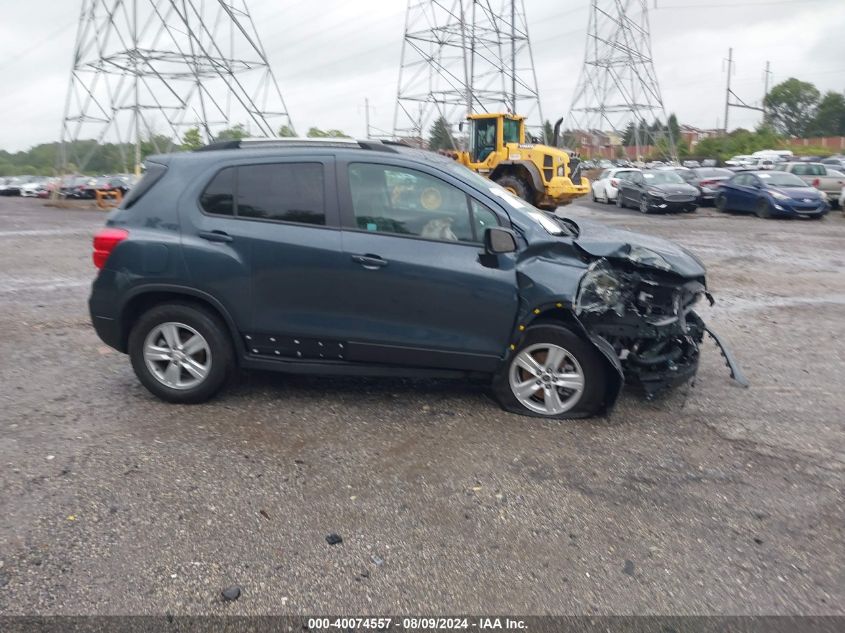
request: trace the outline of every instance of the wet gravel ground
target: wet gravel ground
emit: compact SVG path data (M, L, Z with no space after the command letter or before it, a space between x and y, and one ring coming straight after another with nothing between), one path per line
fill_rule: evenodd
M495 405L485 385L446 381L347 379L251 374L213 402L198 406L167 406L139 386L125 357L101 344L88 324L86 301L91 278L90 235L102 222L101 211L47 208L41 200L0 199L0 614L516 613L521 614L845 614L843 467L845 462L843 373L845 363L845 220L839 211L820 221L766 221L702 209L690 216L647 216L587 202L569 207L566 214L670 237L692 249L706 262L717 304L702 315L731 345L753 385L746 391L732 384L716 348L707 342L697 383L650 404L627 394L611 418L559 423L506 414ZM223 603L219 592L232 584L243 590L238 602ZM331 532L344 540L333 547L325 539Z

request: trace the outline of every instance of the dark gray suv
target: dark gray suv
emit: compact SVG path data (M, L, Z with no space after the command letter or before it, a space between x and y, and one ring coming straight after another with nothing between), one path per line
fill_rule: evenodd
M171 402L196 403L213 396L239 368L305 373L468 377L489 376L501 405L514 413L561 418L589 416L612 407L625 381L638 385L649 397L695 375L705 326L692 307L706 292L704 267L694 255L670 242L546 214L445 157L399 145L372 141L313 141L289 139L228 142L193 152L149 158L144 177L94 238L94 261L99 269L89 303L94 327L103 341L128 355L139 380L154 394ZM742 377L725 350L733 375Z

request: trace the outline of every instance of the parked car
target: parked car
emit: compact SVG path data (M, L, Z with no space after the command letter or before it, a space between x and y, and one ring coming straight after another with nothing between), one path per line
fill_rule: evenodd
M840 171L845 170L845 156L837 155L820 160L819 162L827 166L835 169Z
M839 207L845 212L845 187L843 187L840 193L838 200Z
M821 218L829 211L828 199L823 193L808 185L796 175L783 171L743 172L722 183L715 202L717 208L721 211L735 211L752 212L762 218L782 216Z
M698 189L688 184L673 170L649 170L635 173L626 179L620 180L616 202L618 207L622 208L630 206L637 208L644 214L654 211L673 212L681 211L686 212L694 212L697 207L696 201L699 195Z
M699 161L693 160L687 160L683 161L682 166L690 169L702 167Z
M79 199L87 197L90 186L96 181L89 176L75 176L66 178L62 182L60 188L60 195L65 198Z
M698 192L698 198L697 202L699 206L706 204L712 204L719 189L720 184L731 177L735 174L731 170L723 168L708 168L702 167L689 170L681 169L676 171L685 182L697 188Z
M21 192L21 188L24 183L23 179L16 177L8 177L0 186L0 195L7 196L19 196Z
M30 179L20 187L20 195L23 197L37 197L38 191L47 184L47 178L40 177L36 177Z
M704 159L701 163L702 168L703 167L716 167L718 164L718 160L714 159Z
M842 187L845 186L845 176L840 172L831 168L827 165L820 163L789 162L782 165L777 168L800 177L806 183L822 191L831 199L835 202Z
M144 177L94 237L93 260L99 270L89 301L93 325L103 342L129 355L135 373L147 389L167 402L203 402L217 392L238 367L295 373L439 376L491 375L494 393L505 410L555 419L589 416L612 407L624 382L634 383L649 396L691 379L697 371L700 345L707 328L693 308L706 291L705 268L691 252L668 241L544 213L446 157L403 146L372 141L319 142L230 141L199 151L149 157ZM745 382L730 353L723 347L736 379Z
M620 180L628 177L633 173L639 173L638 169L617 168L604 170L592 184L592 200L596 202L600 201L610 205L616 198L617 193Z
M732 167L748 167L753 165L754 160L752 156L748 155L737 155L726 161L725 162L726 165Z

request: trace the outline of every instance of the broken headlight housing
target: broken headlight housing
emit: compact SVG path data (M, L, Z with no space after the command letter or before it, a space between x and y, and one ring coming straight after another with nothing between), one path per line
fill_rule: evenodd
M576 313L589 312L596 312L600 313L612 310L620 316L624 313L625 308L623 299L622 284L612 267L604 260L597 260L588 269L582 279L576 303Z

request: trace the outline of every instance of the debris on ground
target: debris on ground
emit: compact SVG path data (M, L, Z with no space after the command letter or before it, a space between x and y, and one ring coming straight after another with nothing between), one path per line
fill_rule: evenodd
M238 599L241 595L241 591L240 587L234 585L225 589L220 593L225 601L234 601Z
M335 533L332 533L326 536L326 540L329 545L335 545L339 544L343 542L343 540L341 536Z

